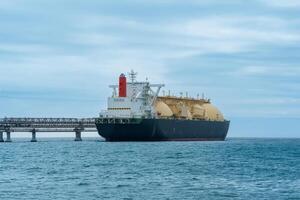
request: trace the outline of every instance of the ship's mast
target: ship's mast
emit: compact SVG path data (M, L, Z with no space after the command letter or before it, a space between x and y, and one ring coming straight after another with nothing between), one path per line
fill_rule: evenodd
M132 70L128 73L130 79L131 79L132 84L136 79L137 75L137 73Z

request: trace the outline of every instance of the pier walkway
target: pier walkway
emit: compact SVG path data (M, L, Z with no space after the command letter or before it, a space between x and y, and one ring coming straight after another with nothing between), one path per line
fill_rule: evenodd
M11 132L32 132L32 137L31 142L37 142L36 135L37 132L75 132L75 141L81 141L81 132L93 132L97 131L95 124L95 118L2 118L0 121L0 142L11 142ZM6 138L4 141L3 133L6 132Z

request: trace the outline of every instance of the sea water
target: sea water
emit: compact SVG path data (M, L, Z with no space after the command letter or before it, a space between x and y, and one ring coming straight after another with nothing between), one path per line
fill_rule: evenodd
M25 140L15 140L11 143L0 143L0 200L32 199L45 200L67 199L78 200L102 199L221 199L300 199L300 139L238 139L230 138L223 142L131 142L115 143L105 142L98 138L92 138L79 142L75 142L70 139L41 139L36 143L31 143Z

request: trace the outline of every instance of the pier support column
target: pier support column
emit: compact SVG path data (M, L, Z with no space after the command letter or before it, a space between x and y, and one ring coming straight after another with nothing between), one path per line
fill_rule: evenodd
M5 142L12 142L11 137L11 132L10 131L6 131L6 135L7 135Z
M3 132L1 130L0 132L0 142L4 142L3 136Z
M75 141L82 141L81 134L81 130L79 130L75 129Z
M32 137L31 142L37 142L36 135L36 130L34 128L32 131Z

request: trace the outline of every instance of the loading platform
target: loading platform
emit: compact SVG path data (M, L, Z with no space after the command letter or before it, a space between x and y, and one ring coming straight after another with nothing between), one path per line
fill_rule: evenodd
M0 118L0 142L11 142L11 132L31 132L32 134L31 142L37 142L36 135L37 132L75 132L75 141L82 141L81 134L83 132L97 132L96 128L95 123L96 118ZM6 133L6 139L2 136Z

